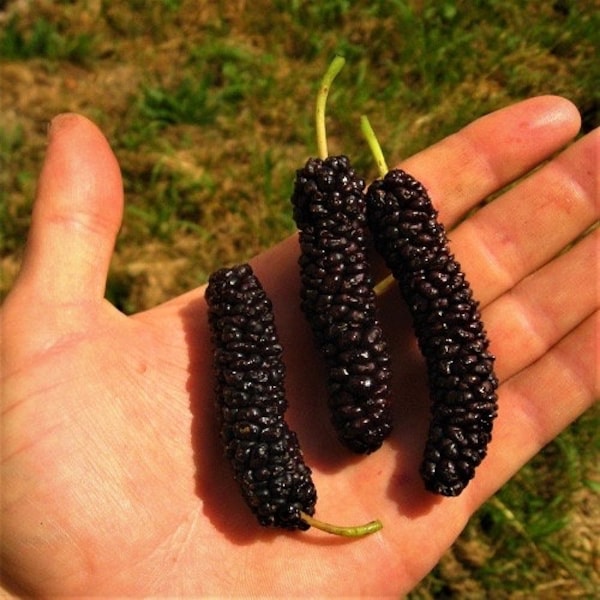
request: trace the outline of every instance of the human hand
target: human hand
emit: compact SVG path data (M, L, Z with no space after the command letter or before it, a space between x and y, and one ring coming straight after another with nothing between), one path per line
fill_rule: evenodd
M203 286L143 313L127 318L103 299L108 267L124 206L118 165L104 137L89 121L71 114L53 121L21 273L2 308L2 575L5 586L35 595L274 596L399 595L408 591L433 567L475 510L551 439L588 408L597 396L595 344L598 298L594 283L598 232L587 235L565 254L557 254L598 219L598 130L577 141L539 170L533 169L574 139L580 117L569 102L552 96L528 100L479 119L456 134L403 162L401 166L425 184L448 229L488 196L520 177L528 176L450 232L451 246L480 302L500 381L499 409L489 453L466 490L457 498L440 498L424 491L418 472L428 424L428 399L425 374L406 311L394 289L381 298L381 319L393 352L395 431L381 449L368 457L352 457L337 441L327 418L323 370L298 304L297 242L293 237L253 259L253 267L273 301L287 368L288 421L298 434L319 493L316 517L344 525L380 518L385 529L367 538L350 541L315 532L285 532L260 528L242 500L221 453L213 404L213 379Z

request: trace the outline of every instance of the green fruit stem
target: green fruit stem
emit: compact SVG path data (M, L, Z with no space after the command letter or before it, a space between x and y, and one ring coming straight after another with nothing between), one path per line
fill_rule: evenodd
M384 157L383 152L367 116L363 115L361 117L361 130L370 148L375 160L381 177L384 177L388 171L388 167Z
M380 144L370 123L368 118L364 114L361 118L361 130L369 146L377 165L380 177L384 177L389 170ZM391 274L377 283L374 287L374 292L376 296L380 296L388 290L395 282L395 278Z
M325 112L327 99L330 87L333 81L343 67L345 63L344 57L337 55L330 64L321 82L316 101L315 113L316 131L318 154L321 159L327 158L328 153L325 118Z
M365 524L357 526L339 526L330 524L319 520L301 511L300 512L300 516L307 524L320 530L332 534L347 537L362 537L376 532L382 529L383 525L378 519Z
M381 296L390 288L395 284L395 277L391 274L390 274L378 282L373 288L375 296Z

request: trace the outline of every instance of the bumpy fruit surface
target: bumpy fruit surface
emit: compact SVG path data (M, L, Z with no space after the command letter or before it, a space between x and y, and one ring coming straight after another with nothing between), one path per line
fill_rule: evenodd
M209 309L208 316L214 350L214 366L216 374L216 395L221 424L221 437L225 451L245 500L261 525L306 530L310 526L300 517L300 511L313 516L317 497L309 467L305 464L296 434L290 429L283 418L287 405L284 393L284 365L282 361L282 348L278 340L271 303L249 265L245 264L221 269L211 275L205 294Z
M365 183L355 172L346 156L331 156L324 159L312 158L297 173L292 197L293 213L299 232L301 255L299 260L301 279L301 307L313 331L317 344L328 364L328 388L332 422L342 443L355 452L367 454L379 448L393 426L389 396L390 362L384 337L376 316L375 297L366 251L366 219L364 191Z
M444 227L437 221L437 213L424 187L404 171L396 169L372 183L367 192L367 215L376 248L382 255L397 281L411 312L415 331L420 348L426 360L431 398L432 417L421 472L426 488L432 492L450 496L458 495L473 477L476 468L485 456L497 410L497 381L493 369L494 358L488 351L489 345L475 300L461 268L450 251Z

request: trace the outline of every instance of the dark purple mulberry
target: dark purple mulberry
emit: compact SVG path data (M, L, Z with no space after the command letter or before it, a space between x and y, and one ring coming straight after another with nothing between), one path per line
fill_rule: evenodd
M383 334L377 320L372 278L366 256L366 217L363 179L358 177L346 156L331 156L324 159L310 158L303 169L297 171L292 199L294 219L298 227L301 252L299 261L301 277L301 307L311 326L317 343L328 364L328 388L332 422L342 443L357 453L369 453L379 448L393 426L389 396L390 362Z
M475 469L485 456L497 410L497 381L493 369L494 358L488 351L489 345L475 300L459 264L449 250L444 227L437 221L437 214L424 187L406 172L396 169L372 183L367 192L367 217L376 248L382 255L397 281L411 312L418 343L426 361L432 404L432 419L420 472L429 491L449 496L458 495L473 477Z
M284 365L282 361L282 348L278 340L271 303L249 265L244 264L231 268L220 269L211 275L205 294L209 309L208 317L214 351L214 364L216 375L216 395L221 424L221 439L244 498L261 525L306 530L310 526L300 517L300 511L313 516L317 497L310 469L304 462L296 434L289 428L284 419L287 404L284 393Z

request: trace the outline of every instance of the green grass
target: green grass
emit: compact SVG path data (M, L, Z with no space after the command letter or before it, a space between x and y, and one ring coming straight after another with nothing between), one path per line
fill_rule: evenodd
M43 17L36 18L34 22L22 27L19 17L15 16L8 21L0 34L0 57L5 59L22 60L37 58L43 58L51 60L66 60L78 63L84 63L92 58L94 50L94 36L88 33L81 33L74 35L70 35L66 32L62 32L59 26Z
M335 52L348 59L329 97L327 122L330 151L348 153L359 170L375 177L375 165L360 132L360 114L368 114L390 165L438 140L485 113L529 96L550 93L567 96L582 109L585 131L598 125L600 65L597 59L600 19L594 0L561 0L523 3L517 0L455 1L362 0L218 2L129 0L122 2L60 2L33 4L9 2L0 17L0 222L0 298L6 294L16 273L27 230L36 177L44 154L46 121L59 111L75 110L91 116L105 131L119 159L127 198L126 213L108 283L107 298L130 314L201 284L214 268L248 258L294 231L289 200L294 170L316 151L312 110L318 82ZM587 516L581 510L598 495L598 411L564 433L477 513L462 536L429 577L413 593L411 598L522 598L587 597L594 582L593 566L598 557L580 541L587 538L578 526L597 527L598 510Z

